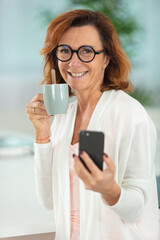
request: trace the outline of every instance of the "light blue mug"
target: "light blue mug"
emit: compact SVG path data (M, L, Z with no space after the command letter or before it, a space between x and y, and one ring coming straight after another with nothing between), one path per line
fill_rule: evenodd
M66 113L68 107L69 97L69 93L68 84L48 84L46 85L42 85L42 90L44 102L48 115L62 114Z

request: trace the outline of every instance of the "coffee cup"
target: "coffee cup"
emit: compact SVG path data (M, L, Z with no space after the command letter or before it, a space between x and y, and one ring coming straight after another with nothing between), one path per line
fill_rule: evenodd
M44 102L48 115L62 114L66 113L68 106L69 98L69 94L68 85L64 83L65 84L52 84L42 85L42 90Z

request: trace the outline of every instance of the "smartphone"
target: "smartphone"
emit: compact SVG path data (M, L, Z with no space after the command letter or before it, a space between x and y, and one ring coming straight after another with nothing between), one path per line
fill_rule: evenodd
M79 133L79 152L82 151L84 151L88 153L91 158L100 170L103 170L103 162L104 144L104 133L99 131L95 131L81 130ZM89 172L90 172L86 165L79 155L79 157L82 162Z

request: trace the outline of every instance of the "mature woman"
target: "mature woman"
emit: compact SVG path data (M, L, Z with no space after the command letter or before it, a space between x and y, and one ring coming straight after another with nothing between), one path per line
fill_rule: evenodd
M102 14L88 10L73 10L56 17L49 25L44 46L40 53L44 55L45 62L43 83L51 83L51 69L55 68L58 83L68 83L70 96L76 94L76 100L70 103L66 114L56 115L51 126L51 136L49 140L51 116L48 116L43 102L43 96L39 94L28 104L26 112L35 129L35 171L37 190L39 199L44 206L49 209L54 209L56 226L56 240L99 240L156 240L158 236L158 206L154 168L154 160L156 141L156 131L153 123L142 106L125 92L134 90L129 78L130 64L129 60L123 51L118 37L110 20ZM104 165L103 172L98 168L86 152L81 152L81 157L91 172L85 168L78 156L78 132L83 129L103 131L105 135L104 154L103 159Z

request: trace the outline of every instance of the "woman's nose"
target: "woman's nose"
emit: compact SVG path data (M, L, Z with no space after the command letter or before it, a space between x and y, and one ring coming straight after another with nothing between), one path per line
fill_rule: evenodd
M74 52L72 56L72 57L69 62L69 66L75 66L73 67L79 66L83 63L82 62L78 57L76 52Z

